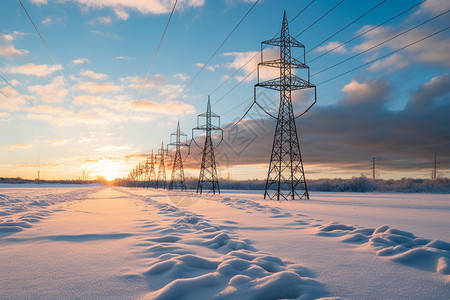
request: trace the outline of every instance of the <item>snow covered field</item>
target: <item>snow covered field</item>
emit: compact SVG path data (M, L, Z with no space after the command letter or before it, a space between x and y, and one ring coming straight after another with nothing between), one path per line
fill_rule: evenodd
M170 194L162 190L93 186L43 186L4 186L0 186L0 298L84 298L213 299L311 299L319 298L344 299L450 299L450 195L404 194L312 193L310 201L264 201L259 191L224 191L222 195L198 197L179 193Z

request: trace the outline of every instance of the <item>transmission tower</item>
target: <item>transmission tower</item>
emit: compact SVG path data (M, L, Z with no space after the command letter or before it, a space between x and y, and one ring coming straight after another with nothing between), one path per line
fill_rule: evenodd
M181 132L180 129L179 120L177 124L177 129L175 133L172 133L170 137L171 143L168 144L168 146L174 146L176 150L173 166L171 180L169 184L169 190L173 190L175 186L175 188L181 190L181 191L186 190L185 178L182 159L181 152L181 147L189 147L189 144L187 142L187 134ZM173 137L175 137L175 141L171 141ZM181 140L184 138L184 141Z
M214 153L214 149L211 136L211 131L221 131L221 139L218 145L223 141L223 129L220 128L220 116L212 112L211 113L210 97L208 96L207 108L206 112L198 115L197 120L197 127L192 129L193 142L198 146L194 138L194 130L200 130L205 131L205 143L203 148L201 168L196 192L202 194L203 190L209 189L214 195L217 191L220 195L220 191ZM204 125L200 125L200 120L204 118ZM214 125L215 121L218 125Z
M372 178L375 179L376 179L376 158L373 158L372 161Z
M261 43L261 63L258 64L258 82L255 86L255 96L257 87L261 87L279 91L280 97L280 101L274 138L265 190L264 199L267 196L272 199L280 200L280 196L285 199L309 199L309 195L305 178L295 120L309 110L316 101L300 115L294 118L291 96L291 91L317 87L309 82L310 75L309 68L305 63L305 46L299 42L289 34L288 22L286 12L284 13L281 32L279 36ZM280 77L266 81L260 83L259 76L259 71L260 67L271 67L280 69ZM270 46L280 47L280 58L272 60L264 61L263 56L263 52L264 46ZM303 62L296 59L291 56L291 48L303 48ZM292 69L303 69L307 70L308 76L308 80L304 80L292 73Z
M159 156L160 160L158 172L158 176L156 182L156 188L157 188L161 187L165 189L167 186L166 178L165 163L165 156L168 156L168 150L164 148L163 142L162 141L161 149L158 150L158 152L157 156Z
M155 159L153 149L150 157L150 161L149 162L147 158L148 165L147 180L147 187L150 187L153 182L154 182L156 178L156 174L154 166L155 162Z

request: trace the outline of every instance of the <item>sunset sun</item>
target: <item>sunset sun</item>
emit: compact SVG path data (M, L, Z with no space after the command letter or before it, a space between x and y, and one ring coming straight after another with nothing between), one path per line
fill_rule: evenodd
M120 169L124 167L118 162L106 159L102 159L90 166L90 168L92 171L92 175L96 177L99 176L99 177L103 177L107 180L110 181L115 179L116 178L121 177Z

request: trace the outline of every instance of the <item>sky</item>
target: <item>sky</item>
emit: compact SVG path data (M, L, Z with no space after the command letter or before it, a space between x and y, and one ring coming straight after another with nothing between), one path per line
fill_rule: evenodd
M197 115L205 111L209 94L213 111L221 116L221 127L227 129L242 116L251 103L257 78L254 72L260 59L261 42L275 36L281 28L283 10L287 12L290 34L306 46L306 63L310 68L310 81L317 86L317 104L296 121L306 178L328 178L372 175L373 158L376 158L376 177L385 179L406 177L429 178L437 153L438 175L448 176L450 165L450 60L450 2L445 0L399 1L318 0L314 1L270 0L205 0L179 0L153 64L153 60L174 4L174 0L21 0L47 46L42 42L19 2L15 0L1 0L0 5L0 135L0 177L36 178L38 169L43 179L74 179L88 173L92 177L103 176L109 179L125 176L140 161L144 161L150 152L168 144L179 120L182 131L191 139L191 131L197 124ZM237 179L262 179L266 177L276 121L255 107L235 128L224 131L224 141L215 149L219 176ZM191 153L185 160L186 176L198 177L201 149L192 144ZM257 88L257 99L273 114L277 114L279 94ZM293 92L293 104L296 116L314 100L310 91ZM278 71L264 69L260 74L262 80L278 77ZM278 56L277 48L268 48L263 51L266 60ZM294 49L292 55L303 60L302 51ZM416 7L397 17L393 17L419 3ZM304 78L308 75L298 71L297 76ZM203 139L200 134L196 139L200 145ZM389 22L369 30L391 18ZM218 144L218 134L213 141Z

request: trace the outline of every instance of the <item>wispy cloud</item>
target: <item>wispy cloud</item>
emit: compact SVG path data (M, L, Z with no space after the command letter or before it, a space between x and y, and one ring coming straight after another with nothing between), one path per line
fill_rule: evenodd
M28 75L29 76L31 75L40 77L43 76L47 76L55 72L63 66L59 65L48 65L44 64L38 65L32 63L28 63L28 64L16 66L7 66L0 68L0 69L3 73L16 74Z
M33 147L35 145L29 144L16 144L8 146L2 148L2 149L7 150L11 150L24 149Z
M1 56L8 59L12 59L26 54L29 53L28 50L22 49L17 49L13 44L13 40L15 40L16 36L20 35L20 33L18 32L14 32L11 34L0 34L0 56Z
M66 87L62 78L63 77L57 76L59 77L54 78L51 83L44 85L38 85L28 86L28 90L33 93L38 97L45 103L62 103L69 92Z
M324 52L332 50L337 53L347 53L348 51L345 46L342 46L338 48L335 48L341 45L342 44L336 41L331 41L325 45L321 46L316 49L317 52ZM336 50L333 50L334 49Z
M52 19L50 17L46 17L41 23L43 24L41 25L50 25L52 23Z
M95 80L106 80L108 77L108 75L101 73L95 73L94 71L90 70L81 70L80 73L81 76L89 77Z
M119 19L124 19L128 18L128 11L136 11L142 14L165 14L170 12L173 5L172 1L156 0L149 0L145 1L137 0L116 0L112 1L108 0L70 0L73 2L77 3L81 6L88 8L100 9L105 8L113 8L115 12ZM180 1L179 6L180 10L186 9L192 7L201 7L205 4L206 0L186 0L184 1ZM47 1L45 0L32 0L35 1Z
M79 91L90 93L106 93L119 92L122 88L121 86L117 86L112 82L106 82L100 83L88 81L89 82L81 82L74 86L73 89Z
M72 63L76 65L76 64L80 64L89 63L91 62L89 59L80 57L74 60L72 60Z
M114 57L115 59L120 60L130 60L135 59L135 57L123 56L118 56Z

